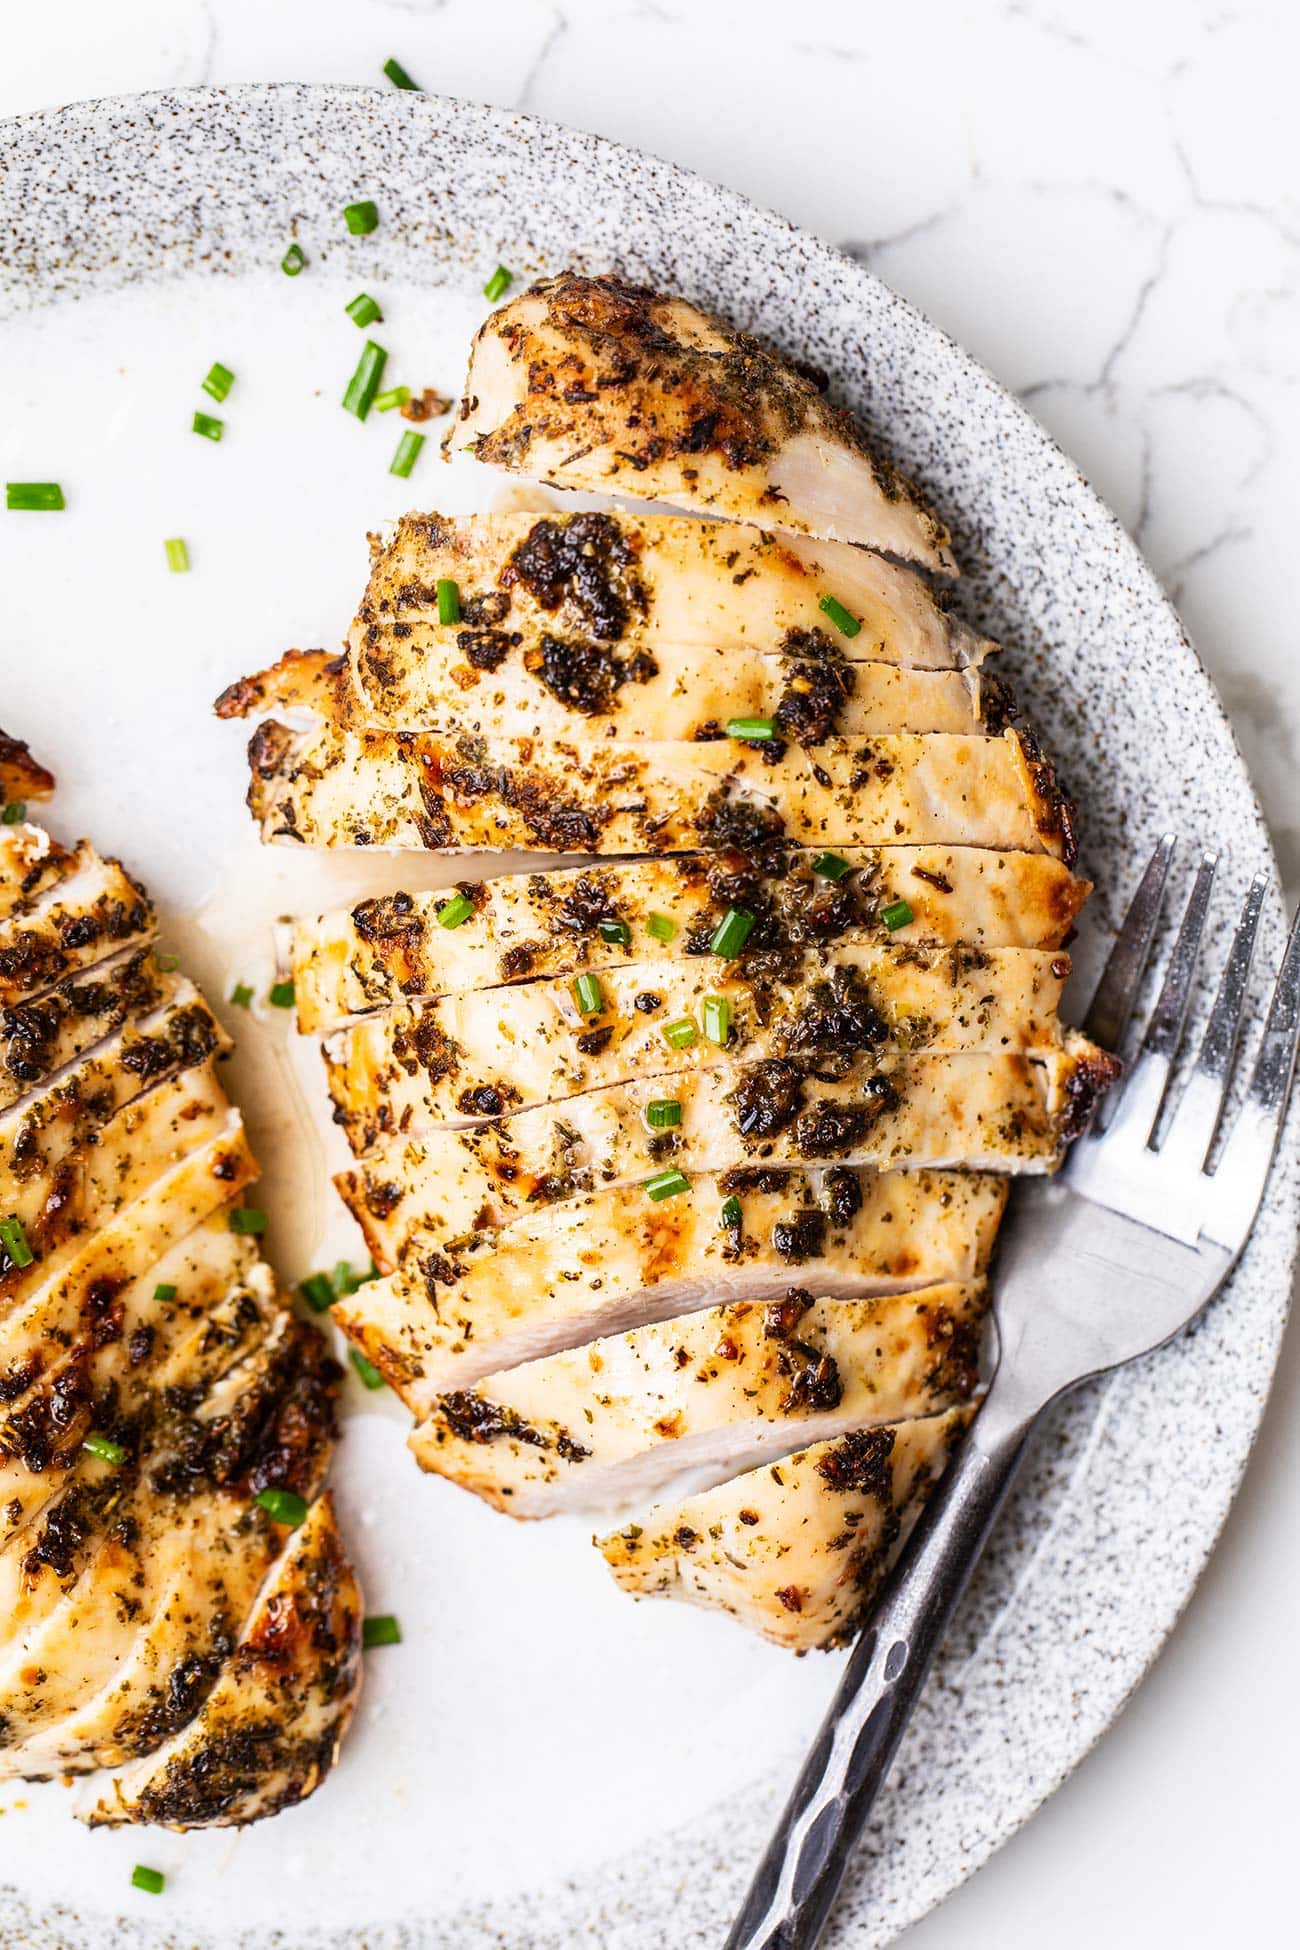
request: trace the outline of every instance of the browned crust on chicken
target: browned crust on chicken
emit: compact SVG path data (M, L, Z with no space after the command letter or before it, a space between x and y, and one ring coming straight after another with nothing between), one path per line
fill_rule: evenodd
M55 776L36 760L25 742L12 737L0 729L0 801L47 800L55 790Z

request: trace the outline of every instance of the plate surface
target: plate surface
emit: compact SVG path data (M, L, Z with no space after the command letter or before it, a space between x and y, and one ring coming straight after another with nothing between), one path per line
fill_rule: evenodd
M408 505L482 506L483 472L424 458L409 485L385 472L398 432L387 415L359 427L337 404L362 342L341 308L361 288L382 302L391 376L454 393L490 269L619 268L701 299L823 369L950 521L966 574L960 606L1007 645L1007 669L1079 803L1086 867L1100 883L1078 959L1091 965L1147 848L1166 825L1222 847L1220 929L1249 873L1272 856L1243 764L1212 688L1147 567L1074 468L990 375L858 266L735 196L661 162L539 122L422 96L278 86L107 101L0 128L0 459L4 478L63 480L66 515L0 518L0 722L32 743L62 781L52 823L122 853L160 896L214 994L270 965L265 921L317 898L308 861L258 855L242 811L241 740L207 714L219 685L288 646L337 640L365 577L364 531ZM0 1946L155 1945L559 1950L716 1944L838 1672L838 1657L791 1661L718 1618L619 1597L574 1522L513 1527L443 1484L418 1480L397 1419L372 1407L351 1417L336 1473L373 1608L401 1614L403 1647L371 1655L362 1710L336 1779L307 1806L239 1837L85 1834L60 1787L0 1793ZM1230 1291L1192 1335L1065 1406L1043 1438L959 1617L827 1943L881 1946L955 1886L1040 1805L1113 1719L1170 1630L1214 1544L1259 1422L1285 1317L1300 1190L1295 1115L1263 1216ZM293 1279L336 1223L294 1128L323 1114L320 1082L274 1024L247 1024L234 1092L253 1105L282 1272ZM217 358L237 371L220 447L188 432L201 377ZM372 237L348 236L341 208L370 195L382 213ZM139 1859L169 1872L161 1902L126 1887ZM193 573L167 576L161 541L189 539ZM276 269L291 236L309 261L293 282ZM1263 942L1276 954L1282 910L1275 882Z

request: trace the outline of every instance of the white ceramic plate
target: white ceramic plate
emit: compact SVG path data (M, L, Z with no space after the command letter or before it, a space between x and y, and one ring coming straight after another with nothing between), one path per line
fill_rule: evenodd
M254 88L107 102L7 125L0 133L0 475L65 483L66 514L0 516L0 723L29 739L62 780L53 823L124 854L171 910L176 940L216 994L235 976L265 981L273 914L315 902L315 866L294 853L259 856L242 811L241 739L207 712L218 687L288 646L337 641L365 577L364 531L407 505L469 507L485 484L426 453L408 487L385 472L399 431L389 415L359 426L338 404L362 340L341 307L362 288L382 302L393 377L454 392L491 268L617 267L701 298L823 368L950 520L968 575L962 606L1008 645L1009 670L1079 801L1096 930L1117 913L1143 853L1166 824L1224 847L1220 926L1250 870L1272 858L1242 761L1212 690L1148 569L1073 468L989 376L859 267L745 202L667 165L542 123L419 96L314 88ZM371 1402L350 1418L336 1474L373 1609L400 1614L404 1644L369 1656L364 1702L336 1778L308 1805L243 1835L86 1834L58 1786L0 1796L0 1944L11 1950L113 1945L441 1947L634 1950L718 1942L793 1766L837 1677L838 1658L789 1659L718 1618L617 1595L577 1524L514 1526L413 1468L402 1447L403 1423ZM831 1936L833 1943L880 1946L950 1890L1041 1804L1113 1718L1169 1631L1214 1543L1257 1427L1283 1323L1297 1223L1295 1120L1262 1219L1232 1289L1192 1336L1068 1405L1041 1444L952 1635ZM282 1272L296 1279L339 1233L312 1135L324 1091L275 1023L245 1024L236 1088L253 1112ZM352 239L340 211L361 196L380 205L380 229ZM213 359L239 375L224 410L198 391ZM162 1900L128 1889L136 1860L168 1872ZM220 447L189 432L196 406L224 413ZM168 575L162 541L187 537L193 572ZM292 236L309 262L292 282L276 268ZM1281 906L1274 886L1263 938L1276 951Z

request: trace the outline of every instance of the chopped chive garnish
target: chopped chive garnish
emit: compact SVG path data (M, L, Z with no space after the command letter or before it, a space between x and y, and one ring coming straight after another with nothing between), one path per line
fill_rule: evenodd
M296 999L293 980L274 982L268 993L268 1000L271 1005L278 1008L292 1008Z
M734 718L727 721L725 728L727 737L739 740L758 741L769 741L775 736L775 728L773 719L756 718Z
M667 916L653 911L647 918L647 931L654 938L665 943L673 939L677 930L677 923Z
M682 1119L682 1107L679 1100L652 1100L645 1106L645 1117L647 1125L654 1130L662 1130L680 1126Z
M301 248L297 243L293 242L288 247L281 261L280 267L285 275L296 277L304 267L306 262L305 256Z
M854 638L860 633L862 626L860 619L853 616L834 596L825 595L819 599L819 608L842 634L849 638Z
M702 1028L705 1038L719 1047L726 1047L730 1036L731 1022L731 1004L726 998L710 995L704 998L702 1009Z
M165 1304L170 1304L176 1300L178 1293L178 1288L174 1283L160 1282L155 1287L153 1297L155 1301Z
M458 624L461 620L461 612L458 585L453 579L443 578L436 581L436 594L439 623L445 625Z
M631 932L627 923L619 918L603 919L598 925L598 932L601 939L610 944L628 946L631 941Z
M88 1453L113 1465L119 1465L124 1462L126 1453L124 1447L108 1438L93 1433L84 1438L82 1448Z
M371 233L377 228L379 220L377 207L373 200L362 200L345 207L343 213L344 221L349 232L354 235L362 235Z
M250 985L243 983L238 983L232 991L230 998L232 1005L248 1009L253 1001L254 991Z
M691 1182L679 1169L671 1168L655 1174L644 1182L644 1188L651 1200L658 1201L689 1191Z
M483 296L490 303L495 303L504 296L513 281L513 273L503 265L499 264L483 288Z
M193 416L192 431L214 442L220 442L223 436L224 422L220 419L197 410Z
M893 932L911 923L914 919L913 910L906 900L901 899L887 905L881 912L881 919L886 929Z
M187 572L190 567L189 553L186 541L182 538L170 538L163 541L168 570L174 573Z
M738 1228L742 1222L742 1209L739 1199L733 1195L725 1200L721 1208L721 1223L726 1228Z
M662 1027L661 1033L669 1046L675 1049L683 1049L692 1045L698 1036L695 1022L690 1017L684 1017Z
M137 1865L133 1868L130 1885L147 1893L162 1894L165 1887L165 1877L161 1871L142 1865Z
M373 402L375 411L384 412L407 405L411 398L411 390L408 386L400 385L378 393Z
M368 1272L362 1273L355 1273L348 1261L339 1261L334 1269L333 1284L336 1291L340 1296L349 1296L355 1293L361 1285L377 1280L380 1276L378 1268L372 1259Z
M266 1213L260 1209L239 1207L232 1210L229 1215L229 1229L237 1234L260 1235L266 1231L268 1222Z
M473 901L463 894L459 892L436 910L436 919L441 926L447 929L457 928L472 916L475 910Z
M823 852L816 857L812 863L812 871L816 876L837 882L851 871L851 864L841 857L831 852Z
M215 361L201 383L203 390L220 403L224 402L229 393L234 382L235 375L230 369Z
M391 56L383 65L383 74L399 89L404 90L419 91L419 86L399 62Z
M347 314L359 328L364 328L375 322L382 322L382 312L377 302L369 294L362 292L346 305L345 310Z
M349 1350L351 1362L359 1378L368 1390L377 1390L385 1386L384 1376L358 1349L354 1348Z
M179 968L180 962L180 957L172 953L158 953L155 958L159 969L164 972L173 972Z
M33 1264L34 1256L29 1245L21 1219L15 1214L0 1222L0 1245L13 1268L21 1270Z
M755 924L756 917L752 911L732 907L728 910L709 941L709 950L712 954L729 959L734 958L740 954Z
M354 373L347 386L342 402L343 407L362 421L367 417L381 381L387 356L386 350L371 340L367 340Z
M299 1285L299 1293L309 1308L316 1313L323 1313L332 1306L336 1297L335 1290L328 1274L320 1271L306 1277Z
M6 803L0 816L0 823L7 825L14 825L23 821L26 816L26 803L22 801L13 801Z
M603 993L599 979L594 975L587 973L578 976L572 984L572 991L577 1007L583 1016L593 1015L601 1012L604 1006Z
M17 483L11 482L6 484L6 508L11 511L62 511L66 505L62 487L56 483Z
M363 1621L362 1642L364 1649L401 1643L401 1633L398 1621L393 1615L366 1616Z
M409 477L425 443L425 436L412 431L407 431L401 437L389 470L390 474L402 478Z
M268 1513L275 1522L296 1528L304 1521L308 1513L308 1503L295 1492L281 1488L273 1487L260 1490L255 1499L256 1503Z

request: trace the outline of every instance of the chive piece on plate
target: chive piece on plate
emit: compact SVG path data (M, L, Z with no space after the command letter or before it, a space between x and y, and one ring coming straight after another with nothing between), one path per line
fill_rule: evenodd
M392 1615L374 1615L363 1619L362 1642L364 1650L401 1643L401 1631L397 1618Z
M677 1168L670 1168L653 1175L644 1182L644 1188L651 1200L658 1201L689 1191L691 1181Z
M473 915L475 910L473 901L458 891L454 896L436 910L436 918L440 926L447 929L454 929L460 926Z
M221 419L197 410L193 415L192 428L193 432L215 442L220 442L223 436L224 423Z
M860 633L862 626L861 621L845 608L833 595L823 595L819 601L819 608L842 634L849 638L854 638Z
M727 721L725 728L726 735L730 738L743 741L769 742L775 736L775 725L771 718L734 718Z
M247 1009L251 1006L254 994L253 988L249 985L244 983L238 983L231 992L230 1001L233 1005Z
M256 1503L268 1513L275 1522L295 1528L301 1525L308 1513L308 1504L300 1495L287 1489L272 1487L261 1490L255 1498Z
M14 825L22 822L26 816L27 807L25 801L11 801L4 805L3 811L0 815L0 823L7 825Z
M334 1287L340 1296L351 1296L363 1285L380 1278L379 1270L372 1259L368 1272L362 1273L355 1273L348 1261L339 1261L334 1269L333 1280Z
M0 1245L13 1268L21 1270L33 1264L35 1257L30 1248L21 1219L15 1214L0 1221Z
M215 361L201 383L203 390L219 403L223 403L227 397L234 382L235 376L231 369Z
M137 1865L132 1869L131 1886L147 1893L162 1894L165 1887L165 1878L162 1872L144 1865Z
M174 573L187 572L191 568L187 543L183 538L169 538L163 542L168 570Z
M499 263L483 288L483 296L490 303L494 304L502 298L513 282L513 272Z
M349 1350L351 1362L359 1378L368 1390L377 1390L385 1386L384 1375L357 1349L353 1348Z
M164 972L174 972L180 967L180 957L173 953L157 953L155 957L158 968Z
M407 431L401 437L389 470L391 475L401 478L409 477L425 443L425 436L414 431Z
M419 86L399 62L391 56L383 66L383 74L399 89L419 92Z
M343 213L344 221L349 232L354 235L363 235L371 233L377 228L379 220L377 207L373 200L362 200L345 207Z
M893 932L911 923L914 919L913 910L906 900L901 899L888 904L881 912L881 920L888 931Z
M704 998L701 1017L703 1036L718 1047L726 1047L730 1036L731 1022L731 1004L725 997L710 995Z
M709 952L723 958L732 959L740 954L755 924L756 917L752 911L733 907L728 909L709 942Z
M368 294L362 291L345 306L346 313L358 327L364 328L375 322L382 322L382 313L378 303Z
M456 625L461 621L461 613L458 584L454 580L447 578L441 578L436 581L436 594L439 623L443 625Z
M665 943L673 939L677 930L677 923L667 916L657 912L652 912L647 919L647 931L655 939Z
M313 1313L324 1313L332 1306L337 1296L329 1275L323 1272L316 1272L303 1279L299 1284L299 1294Z
M155 1287L153 1297L155 1301L165 1304L170 1304L176 1300L178 1293L178 1288L174 1283L160 1282Z
M411 389L404 385L399 385L377 394L373 402L374 410L384 412L403 407L408 404L411 398Z
M572 991L578 1009L584 1017L600 1013L604 1006L603 992L598 977L587 972L578 976L572 983Z
M229 1215L229 1229L237 1234L252 1235L260 1235L266 1232L268 1222L266 1212L256 1208L239 1207L232 1210Z
M851 864L841 857L831 852L823 852L813 860L811 869L815 876L837 882L851 871Z
M363 421L367 417L381 381L387 356L386 350L371 340L367 340L355 370L348 384L342 402L344 409Z
M6 508L11 511L62 511L65 507L65 498L61 487L58 483L12 482L6 484Z
M723 1202L720 1215L722 1225L726 1228L731 1229L738 1228L742 1222L742 1209L739 1199L732 1194Z
M610 918L599 921L598 930L600 938L608 944L627 946L631 943L631 932L627 922L617 918Z
M301 248L296 242L292 242L288 247L281 261L280 268L285 275L295 277L300 274L306 263L306 258Z
M293 1007L295 999L294 984L292 980L274 982L268 993L268 1000L272 1006L287 1009Z
M696 1041L697 1031L695 1022L689 1017L684 1017L662 1026L661 1032L666 1042L674 1049L683 1049L691 1046Z
M682 1108L680 1100L652 1100L645 1106L645 1117L647 1125L653 1130L663 1130L680 1126L682 1119Z
M109 1438L92 1433L86 1436L81 1444L84 1451L115 1466L124 1463L126 1453L123 1447Z

